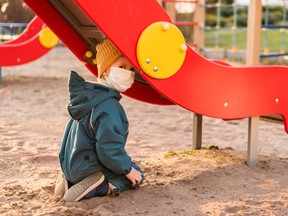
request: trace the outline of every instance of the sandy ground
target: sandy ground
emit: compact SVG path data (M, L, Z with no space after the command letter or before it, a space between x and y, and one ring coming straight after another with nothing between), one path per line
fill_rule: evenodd
M125 191L118 197L95 198L77 203L67 203L53 197L54 184L59 170L58 153L63 132L68 116L65 108L68 101L67 80L70 70L75 70L87 79L94 79L93 75L64 47L56 47L45 56L31 63L22 66L2 68L4 82L0 87L0 215L138 215L288 215L288 190L287 186L288 172L288 137L284 130L284 125L261 121L259 129L259 150L258 165L249 168L245 163L246 157L248 120L226 121L204 117L203 134L203 143L204 149L184 154L176 153L171 156L164 158L163 153L192 149L192 129L193 113L178 106L157 106L140 102L124 96L121 102L126 110L130 123L130 134L127 146L127 151L144 170L146 177L144 185L136 191ZM218 146L220 150L207 148L210 146Z

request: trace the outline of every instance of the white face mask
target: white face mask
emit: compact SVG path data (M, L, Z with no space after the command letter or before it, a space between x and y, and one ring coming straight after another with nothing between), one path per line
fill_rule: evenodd
M123 92L130 88L132 85L134 81L135 75L135 73L129 70L124 69L117 67L111 67L109 75L106 77L105 78L106 81L109 86L110 87L119 92Z

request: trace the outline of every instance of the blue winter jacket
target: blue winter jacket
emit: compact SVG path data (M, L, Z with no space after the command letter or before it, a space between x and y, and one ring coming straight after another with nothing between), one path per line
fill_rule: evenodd
M128 134L128 121L124 110L119 102L121 95L117 92L107 87L86 81L75 72L71 71L69 82L70 101L68 105L68 111L71 117L67 124L64 134L59 156L61 167L65 176L70 182L75 184L87 176L91 174L106 168L118 175L126 174L131 171L132 159L126 154L125 145Z

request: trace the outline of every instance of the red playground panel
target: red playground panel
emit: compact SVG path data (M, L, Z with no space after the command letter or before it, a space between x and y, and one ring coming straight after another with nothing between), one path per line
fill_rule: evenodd
M203 115L227 120L238 119L256 116L264 116L273 114L282 115L286 132L288 132L288 90L287 86L288 78L288 67L280 66L245 67L231 67L222 63L210 61L199 55L183 42L181 37L165 11L156 0L129 0L125 1L105 0L77 0L73 1L63 0L24 0L34 11L55 33L80 60L86 62L87 67L97 76L97 68L90 59L85 56L86 51L91 51L95 57L95 45L102 40L106 35L140 71L141 77L126 94L136 99L157 104L168 104L175 103L193 112Z
M0 43L0 45L7 44L15 44L27 41L28 40L33 37L40 32L40 31L45 24L43 22L39 17L35 16L30 22L27 26L25 30L15 39Z
M27 63L32 61L44 55L53 47L58 43L58 39L46 26L40 18L36 16L28 25L26 29L14 40L9 41L0 43L0 66L14 66Z

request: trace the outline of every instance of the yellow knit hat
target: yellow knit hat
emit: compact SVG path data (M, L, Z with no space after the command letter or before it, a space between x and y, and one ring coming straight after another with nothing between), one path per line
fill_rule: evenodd
M101 77L104 72L120 57L122 56L121 52L107 39L106 39L102 42L97 44L96 47L97 54L96 55L96 60L98 71L98 77Z

